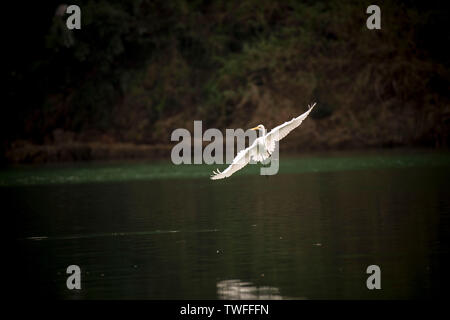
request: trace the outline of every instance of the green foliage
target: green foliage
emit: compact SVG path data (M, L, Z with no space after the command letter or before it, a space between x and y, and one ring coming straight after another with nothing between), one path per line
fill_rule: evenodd
M45 36L46 49L36 60L34 72L47 84L43 105L51 106L28 114L25 128L35 128L36 117L46 119L39 124L39 135L49 135L57 128L80 133L92 130L109 134L118 140L138 142L167 142L170 129L186 124L197 118L204 120L208 126L247 125L255 117L267 116L270 124L285 120L286 114L295 115L309 102L318 101L320 107L313 117L321 120L330 131L346 121L366 139L385 141L392 131L398 133L397 143L414 140L415 123L420 120L413 113L429 112L431 119L420 127L422 136L436 135L445 140L442 132L433 131L433 125L445 126L438 118L441 113L435 107L438 101L444 101L448 111L448 56L439 54L433 43L420 40L424 30L430 31L430 23L440 16L436 10L389 2L383 4L382 31L368 31L365 27L367 1L323 1L315 2L252 0L239 2L227 1L100 1L87 0L78 2L82 9L82 30L68 31L64 26L65 17L55 17ZM393 107L400 115L410 117L411 122L395 119ZM384 121L393 121L399 124L388 128ZM24 130L24 134L36 136L36 130ZM362 122L375 124L369 130ZM399 105L407 106L408 111L403 110Z

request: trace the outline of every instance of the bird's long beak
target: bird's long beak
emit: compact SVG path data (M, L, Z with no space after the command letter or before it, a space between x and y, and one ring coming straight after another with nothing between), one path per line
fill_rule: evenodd
M251 130L255 130L259 129L259 126L255 127L250 129Z

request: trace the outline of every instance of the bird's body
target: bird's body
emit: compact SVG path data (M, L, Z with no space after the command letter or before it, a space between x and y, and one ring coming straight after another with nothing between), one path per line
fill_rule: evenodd
M264 138L265 134L262 135L262 136L256 139L256 147L258 151L259 151L262 158L265 158L262 160L264 160L270 156L271 154L269 146L266 143L266 139Z
M214 180L221 179L228 177L248 164L250 160L254 160L257 162L262 162L270 157L275 149L275 143L283 138L290 132L301 124L303 120L307 117L315 105L315 102L306 112L299 116L274 128L268 133L263 125L259 125L251 129L261 131L261 136L256 139L249 147L240 151L229 166L221 173L218 169L210 178Z

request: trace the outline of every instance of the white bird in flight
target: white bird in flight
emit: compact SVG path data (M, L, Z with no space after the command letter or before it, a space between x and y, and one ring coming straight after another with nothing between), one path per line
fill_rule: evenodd
M246 166L251 160L255 160L257 162L262 162L271 156L271 155L275 149L275 142L279 141L289 134L294 129L300 125L304 119L306 119L309 114L317 103L312 104L314 105L308 106L309 110L297 117L274 128L267 134L266 128L261 124L249 130L257 130L262 132L261 137L257 138L249 147L240 151L233 160L231 164L222 172L217 169L217 171L213 171L213 175L211 175L211 180L216 180L230 177L232 174Z

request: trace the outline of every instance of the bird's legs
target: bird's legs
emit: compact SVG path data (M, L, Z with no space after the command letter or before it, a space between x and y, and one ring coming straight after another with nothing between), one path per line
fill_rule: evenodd
M270 167L270 162L268 163L262 163L263 167L268 168ZM266 160L269 160L270 156L271 158L272 153L270 153L267 149L266 152L268 154L268 158L267 156ZM267 180L269 177L269 175L265 175L266 177Z

